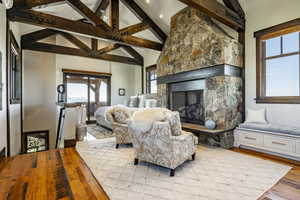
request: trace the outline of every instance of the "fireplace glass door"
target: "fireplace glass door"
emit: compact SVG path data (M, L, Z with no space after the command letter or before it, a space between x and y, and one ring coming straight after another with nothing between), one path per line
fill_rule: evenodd
M180 113L181 121L183 122L199 124L203 125L204 123L204 118L203 97L203 90L199 90L195 91L184 91L172 92L171 97L171 109Z

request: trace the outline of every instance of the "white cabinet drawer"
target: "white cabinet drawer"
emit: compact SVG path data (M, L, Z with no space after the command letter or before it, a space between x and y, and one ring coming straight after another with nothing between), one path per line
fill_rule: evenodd
M258 146L263 146L263 135L261 134L259 134L251 132L251 133L246 132L242 131L244 132L240 132L239 137L239 139L241 143L242 144Z
M296 152L295 147L295 141L292 140L287 138L275 136L264 135L264 146L273 150L276 150L285 153L294 153Z
M296 153L300 155L300 141L296 141Z

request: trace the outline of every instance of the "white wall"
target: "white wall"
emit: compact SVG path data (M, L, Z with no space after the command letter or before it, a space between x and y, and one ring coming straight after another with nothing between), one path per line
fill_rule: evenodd
M24 110L24 131L46 130L50 130L50 146L53 147L55 139L56 127L56 85L55 54L44 53L40 52L24 50L23 56L24 64L24 100L23 104ZM55 38L51 38L49 41L54 40L55 43Z
M1 94L0 95L2 95L2 111L0 111L0 151L4 148L8 147L7 146L7 136L6 138L7 130L6 111L6 11L4 8L3 4L0 4L0 50L2 53L2 66L0 66L0 70L2 70L2 87L3 89Z
M241 0L242 5L246 5L246 57L246 107L254 109L261 108L267 108L267 117L270 122L291 125L300 125L300 105L288 104L284 105L280 104L256 104L254 99L256 96L256 46L255 39L253 35L254 32L281 23L286 22L290 20L295 19L300 17L299 11L300 7L300 0L290 0L286 1L278 0Z

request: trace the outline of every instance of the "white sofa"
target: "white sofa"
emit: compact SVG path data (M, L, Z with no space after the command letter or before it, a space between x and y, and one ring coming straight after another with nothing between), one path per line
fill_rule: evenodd
M240 147L258 151L275 155L285 157L290 159L299 160L300 162L300 127L291 127L283 125L268 124L248 123L244 123L239 126L234 132L235 142L234 147Z

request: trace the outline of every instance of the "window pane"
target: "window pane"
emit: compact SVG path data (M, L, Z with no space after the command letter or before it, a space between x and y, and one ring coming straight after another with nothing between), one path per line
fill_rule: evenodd
M100 102L107 102L107 83L104 81L102 81L100 87Z
M266 60L266 96L299 96L299 55L293 55L295 56L291 56L274 59Z
M157 81L155 80L153 81L151 81L151 89L150 93L157 93Z
M282 36L283 38L283 53L290 53L299 51L299 32L294 32L296 33L293 33Z
M280 37L276 37L278 38L274 38L267 40L266 41L266 57L274 56L282 54L281 53L281 41Z
M68 83L67 86L67 102L70 103L83 103L88 101L88 95L87 93L88 89L87 84L73 83Z

